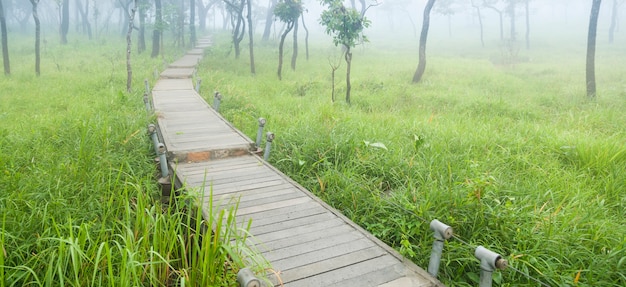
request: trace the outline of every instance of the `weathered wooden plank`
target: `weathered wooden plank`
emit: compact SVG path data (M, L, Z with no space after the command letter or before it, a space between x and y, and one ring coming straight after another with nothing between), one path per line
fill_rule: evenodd
M169 65L169 68L195 68L199 62L202 58L202 55L199 55L187 54L175 61Z
M160 77L163 78L176 79L191 78L195 71L195 69L193 68L169 68L160 73Z
M297 237L297 236L311 232L317 232L325 230L343 224L343 221L339 219L332 219L325 222L322 222L306 226L307 227L297 227L273 232L260 235L254 235L257 239L265 243L269 243L272 241L282 239Z
M406 275L406 267L398 261L396 264L382 268L377 269L370 272L357 274L353 274L354 276L329 285L328 286L338 287L343 286L377 286L403 278L412 279L418 279L413 275ZM409 282L413 285L397 285L400 286L433 286L430 284L419 284L421 283L414 284L414 280Z
M237 215L238 218L253 218L253 226L262 226L276 222L282 220L288 220L323 213L327 211L324 208L318 205L308 204L304 204L300 205L297 205L285 207L278 209L269 210L245 215Z
M354 231L325 237L312 241L295 245L293 245L279 249L274 249L264 253L265 258L272 262L297 256L312 256L313 258L306 259L314 262L321 261L314 258L319 258L321 255L317 254L324 250L332 247L349 243L359 247L357 250L375 246L374 244L359 236L358 232ZM297 266L286 264L280 267L280 270L294 268ZM334 256L345 254L348 251L335 250Z
M238 209L237 213L243 215L245 214L258 212L262 210L276 209L277 208L307 202L312 200L307 196L290 199L269 203L248 207Z
M329 220L335 218L334 215L326 213L323 213L289 220L278 221L273 224L271 224L260 226L256 226L252 225L251 230L255 235L260 235L276 231L297 227L307 226L313 224ZM284 253L284 250L281 250L282 256L290 256ZM299 252L306 252L301 249L299 249ZM289 199L285 199L284 201Z
M313 242L320 239L350 232L354 232L354 229L344 224L339 224L334 226L329 226L322 230L314 229L296 234L292 237L288 237L272 240L274 241L263 241L262 243L258 243L252 242L257 245L258 245L260 250L276 250L284 248L291 246L302 244L309 242ZM254 218L253 223L254 225Z
M192 90L194 87L192 81L188 79L159 79L161 80L157 81L152 89L153 93L155 91L161 91L182 90Z

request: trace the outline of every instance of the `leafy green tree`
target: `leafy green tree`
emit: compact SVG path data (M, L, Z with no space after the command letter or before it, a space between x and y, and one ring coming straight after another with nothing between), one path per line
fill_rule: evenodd
M301 0L280 0L276 5L274 9L274 15L282 22L286 24L286 27L281 37L279 44L279 60L277 73L279 80L282 79L283 54L284 52L284 41L288 34L294 27L303 11L303 6Z
M326 28L325 32L333 37L333 41L336 47L340 45L344 48L344 58L347 64L346 73L346 102L350 105L350 97L351 87L350 78L352 55L351 49L360 43L367 41L367 39L362 33L363 29L369 26L370 22L356 10L352 8L346 8L343 4L341 0L320 0L321 4L327 6L327 9L322 12L320 22Z

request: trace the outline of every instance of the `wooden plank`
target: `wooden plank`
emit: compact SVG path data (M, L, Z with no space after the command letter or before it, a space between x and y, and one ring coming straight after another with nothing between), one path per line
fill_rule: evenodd
M354 229L344 224L339 224L334 226L328 226L322 230L317 229L313 229L308 232L302 232L298 234L293 237L288 237L272 240L274 241L264 241L261 243L257 243L259 249L266 250L276 250L284 248L291 246L302 244L309 242L313 242L320 239L354 231ZM254 225L254 219L253 222Z
M161 78L178 79L187 78L191 78L195 71L195 69L193 68L170 68L166 69L160 74Z
M341 281L327 285L330 286L336 287L345 286L377 286L383 284L403 278L416 279L414 276L408 277L406 274L406 267L399 262L396 264L364 273L358 274L353 274L352 273L353 277L345 279ZM431 286L430 284L422 284L418 283L417 286ZM401 285L404 286L415 286L417 285Z
M192 81L189 79L160 79L160 80L156 82L152 90L153 92L156 91L161 91L182 90L193 90L194 88Z
M306 226L307 227L297 227L273 232L260 235L255 235L255 238L265 243L269 243L275 240L297 237L297 236L311 232L318 232L326 230L330 228L338 226L343 224L343 221L339 219L334 219L322 222Z
M323 256L320 251L331 248L335 246L342 245L344 249L340 250L335 250L334 256L342 255L350 252L344 251L346 248L345 244L353 244L357 247L357 250L375 246L375 245L359 236L358 232L355 231L346 233L338 234L334 236L328 236L312 241L294 245L279 249L274 249L264 253L265 258L272 262L299 256L302 258L306 258L312 262L317 262L323 260L320 256ZM285 264L279 268L282 270L298 267L290 264Z
M252 233L256 235L260 235L276 231L283 230L296 227L306 226L317 223L329 220L336 218L332 215L327 213L323 213L289 220L279 221L274 223L261 226L252 226L251 229ZM281 250L281 256L289 256L285 252L285 250ZM304 249L299 249L298 252L306 252L302 250Z
M280 220L288 220L323 213L326 211L320 205L303 204L301 205L295 205L273 210L262 211L258 213L254 213L240 216L241 215L237 215L238 218L253 218L253 226L263 226L267 224L271 224Z

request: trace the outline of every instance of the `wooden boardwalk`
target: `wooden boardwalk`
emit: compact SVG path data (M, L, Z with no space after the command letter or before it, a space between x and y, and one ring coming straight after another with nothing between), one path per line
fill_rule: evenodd
M198 46L163 72L152 92L152 99L157 116L160 135L167 149L169 159L178 181L188 188L201 188L212 189L214 205L240 200L237 215L238 223L252 219L251 234L260 242L258 248L280 275L270 277L276 286L315 286L444 286L423 270L374 237L253 153L254 143L215 112L193 89L192 80L196 65L202 56L201 49L211 46L210 40L200 40ZM203 201L203 216L208 217L209 201L207 197Z

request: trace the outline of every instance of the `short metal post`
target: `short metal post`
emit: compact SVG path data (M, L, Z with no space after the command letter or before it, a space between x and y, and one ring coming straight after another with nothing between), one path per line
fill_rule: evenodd
M272 141L274 140L275 136L272 132L268 132L266 135L266 146L264 154L264 160L266 161L269 159L271 147Z
M495 269L505 270L508 266L508 261L504 259L498 254L487 249L482 246L478 246L475 251L475 257L480 260L480 280L479 287L492 287L492 274Z
M158 146L158 152L160 164L162 178L166 178L169 174L167 163L165 146L163 143L159 143Z
M217 90L214 94L214 96L213 107L216 112L219 112L219 107L221 102L222 96Z
M202 80L199 77L196 81L196 84L195 89L197 93L200 93L200 89Z
M144 92L143 99L145 106L147 112L150 113L151 109L151 107L148 95L149 94L145 93Z
M239 270L237 274L237 283L238 281L240 287L260 287L261 285L260 280L255 277L255 276L249 268L244 268Z
M150 93L150 89L148 79L144 79L145 91L146 94Z
M263 131L264 127L266 123L266 119L262 118L257 119L259 124L256 139L256 146L257 150L260 149L262 139Z
M453 229L449 226L435 219L430 222L430 229L434 231L434 235L435 239L432 249L428 269L428 273L432 276L436 278L438 273L443 249L444 245L444 241L452 237L453 233Z
M156 131L156 126L153 124L149 124L148 127L148 132L150 135L153 142L154 150L155 150L155 154L159 155L159 151L158 147L159 143L158 137Z

